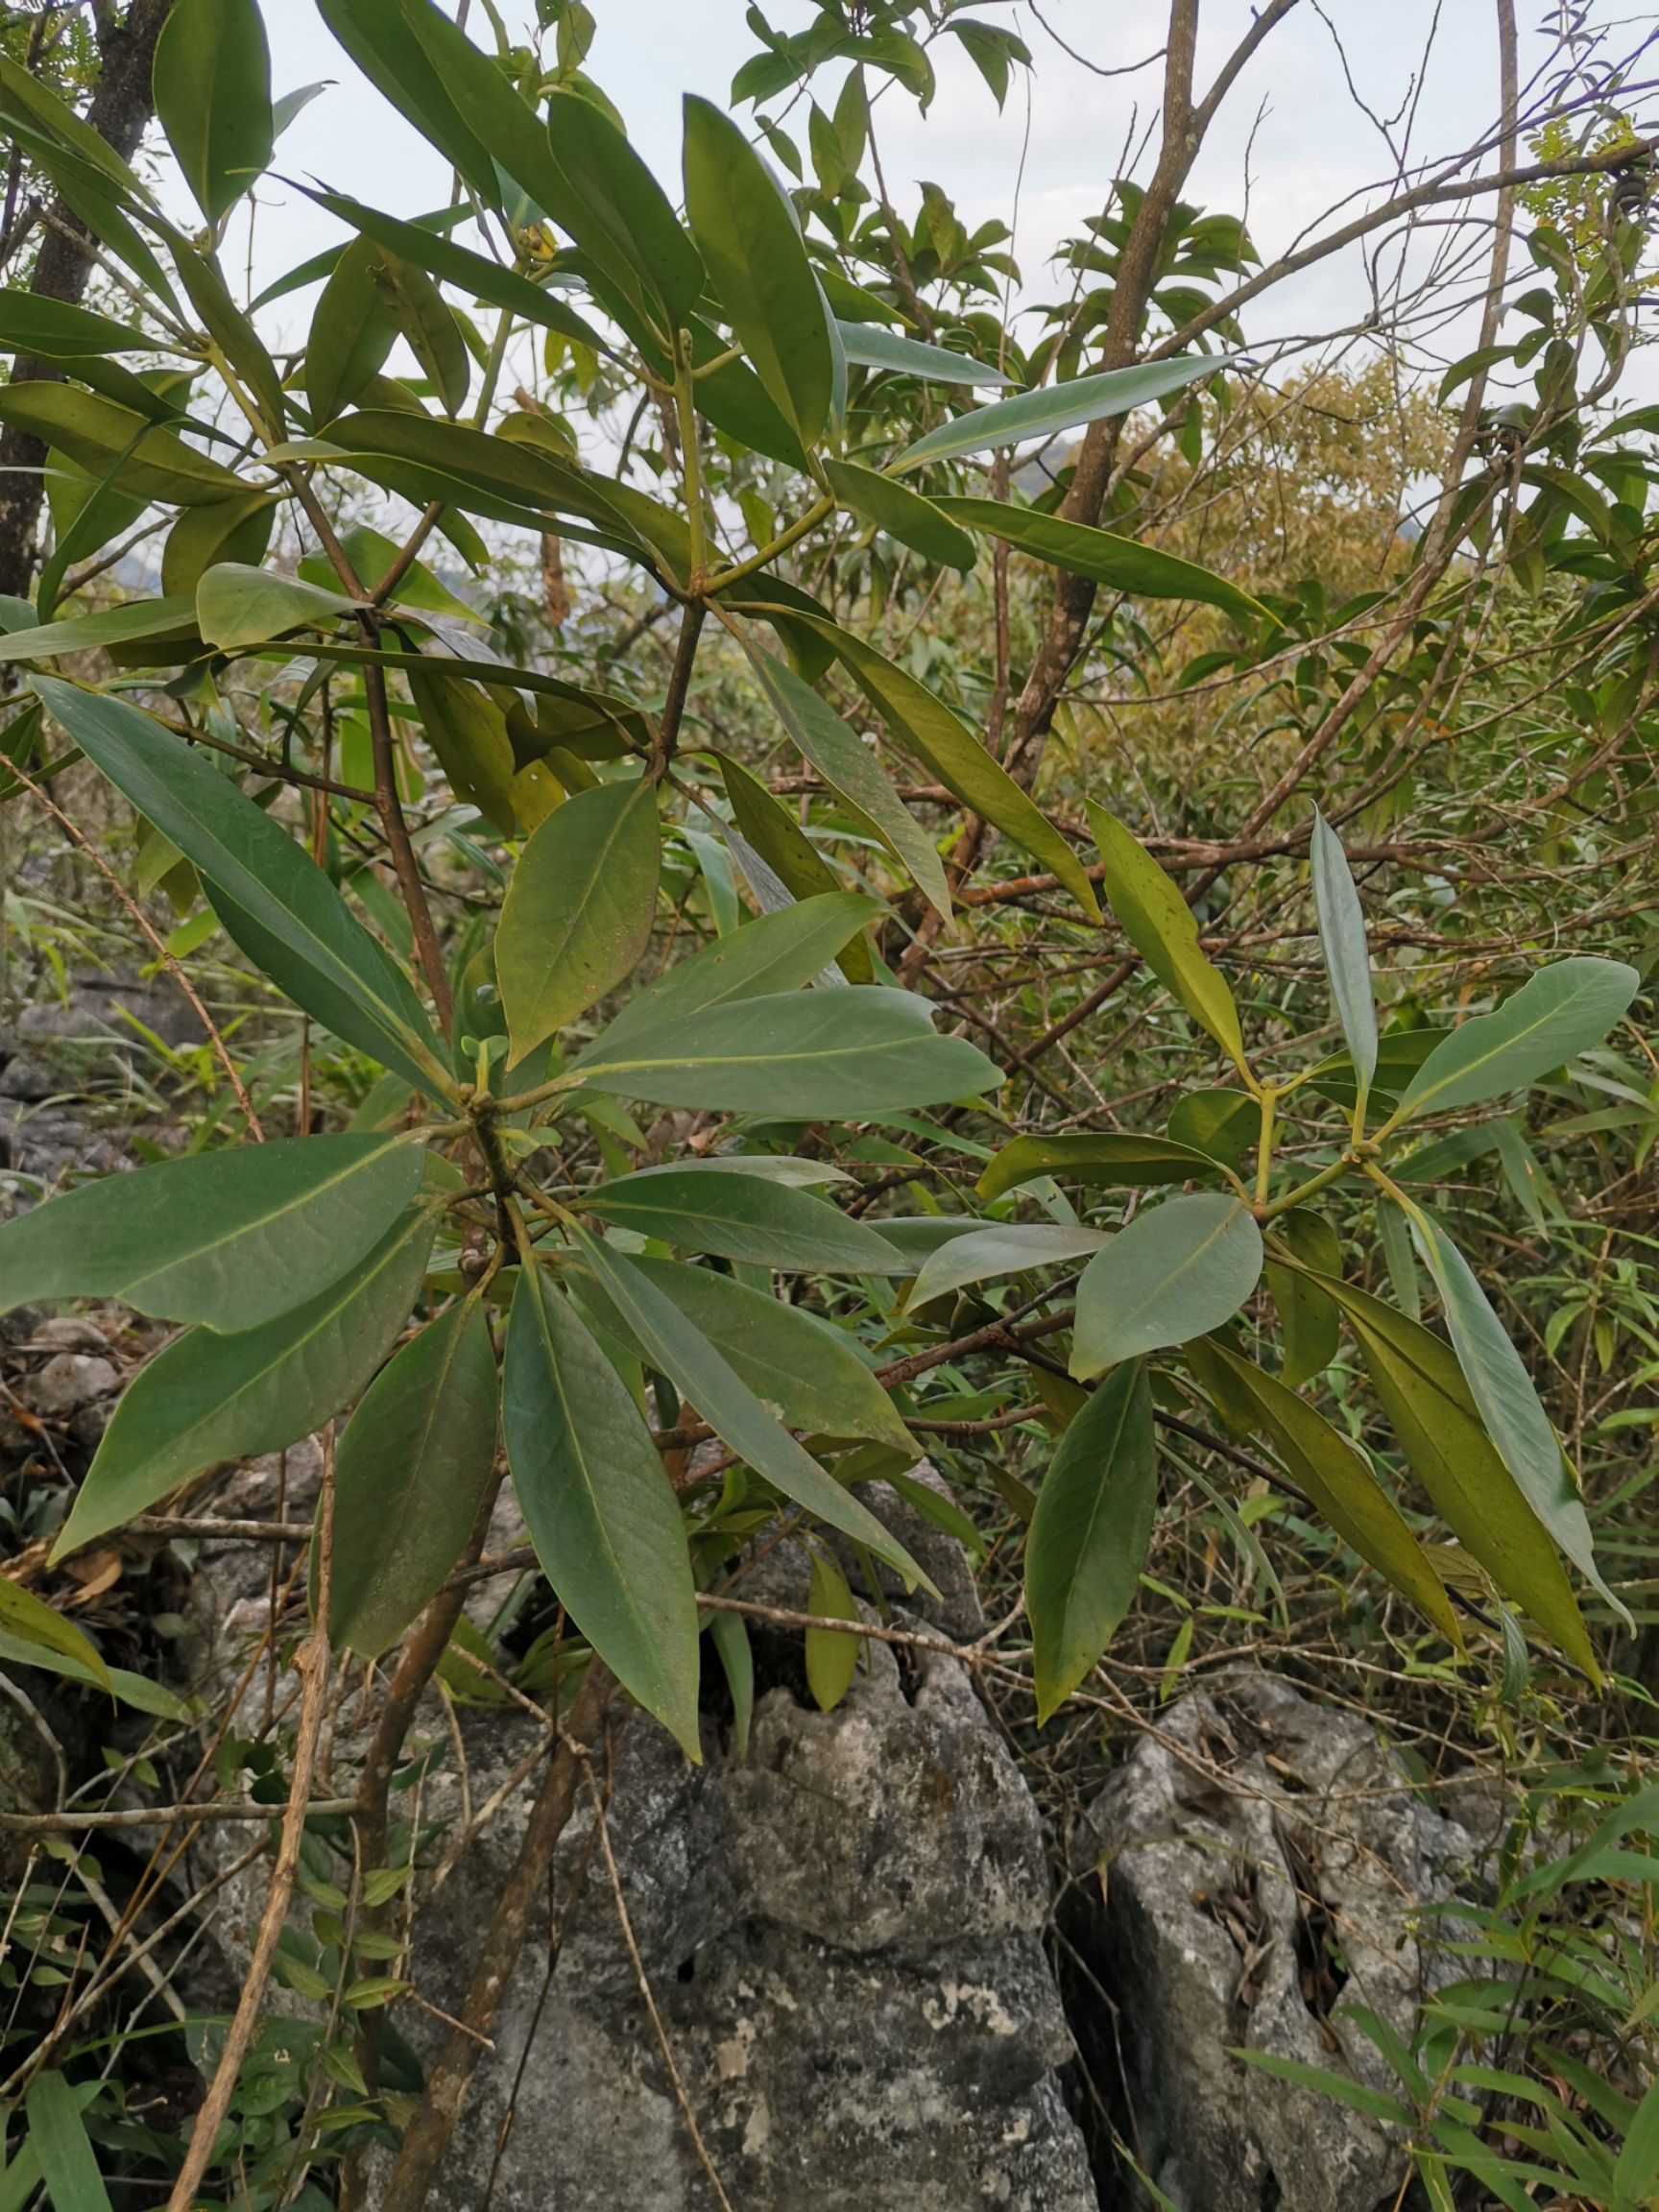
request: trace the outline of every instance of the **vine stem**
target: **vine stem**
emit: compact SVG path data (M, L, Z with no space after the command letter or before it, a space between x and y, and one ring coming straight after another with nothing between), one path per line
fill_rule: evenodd
M333 1507L333 1455L331 1431L322 1434L322 1483L317 1521L317 1590L315 1625L293 1661L303 1681L290 1785L276 1859L247 1977L208 2092L195 2119L184 2160L167 2202L166 2212L190 2212L236 2089L241 2067L259 2024L261 2008L295 1885L325 1713L329 1670L326 1629L331 1579Z

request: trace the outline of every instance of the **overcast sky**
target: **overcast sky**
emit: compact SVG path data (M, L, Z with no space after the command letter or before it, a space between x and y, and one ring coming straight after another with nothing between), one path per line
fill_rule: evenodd
M1190 195L1211 208L1246 213L1258 247L1269 258L1338 204L1387 180L1404 147L1410 160L1457 150L1491 131L1498 108L1495 9L1484 0L1303 0L1240 77L1202 155ZM939 93L925 120L908 98L891 92L878 106L879 145L890 188L910 213L918 180L931 178L953 197L970 227L994 216L1014 225L1026 301L1053 298L1058 287L1047 262L1058 242L1103 204L1126 142L1156 111L1161 67L1103 77L1149 55L1160 43L1164 0L1039 0L1041 21L1026 0L986 0L976 14L1018 28L1039 62L1028 90L1018 78L1003 114L954 38L935 42ZM445 164L359 77L306 0L265 0L278 92L321 79L335 80L280 142L277 168L322 180L406 215L444 204L449 187ZM741 0L590 0L599 27L589 68L620 108L638 146L677 198L680 96L691 89L725 103L735 67L756 48ZM1256 347L1355 324L1370 304L1364 262L1356 251L1308 275L1253 312L1246 331ZM256 286L340 235L331 219L273 180L261 188L252 247ZM1204 0L1199 76L1202 84L1252 19L1248 0ZM809 17L801 0L769 0L772 22L788 30ZM1530 31L1523 54L1523 85L1546 48ZM303 297L280 310L286 328L299 328L309 310ZM1459 350L1455 331L1433 343L1436 353ZM1376 121L1355 107L1346 71ZM246 241L234 237L226 260L235 267ZM520 0L499 0L510 24Z

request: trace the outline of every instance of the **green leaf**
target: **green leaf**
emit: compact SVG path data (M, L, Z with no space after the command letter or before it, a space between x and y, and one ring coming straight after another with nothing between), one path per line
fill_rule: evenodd
M46 1665L64 1658L72 1662L106 1690L113 1689L109 1671L98 1649L84 1632L37 1597L5 1575L0 1575L0 1629L9 1643L19 1646L33 1655L24 1663Z
M1190 1180L1214 1180L1220 1171L1216 1161L1203 1152L1168 1139L1130 1132L1106 1132L1097 1134L1020 1137L1000 1149L982 1172L975 1187L978 1197L988 1202L1022 1184L1049 1175L1069 1176L1108 1187L1139 1188Z
M1208 1337L1185 1347L1196 1377L1208 1389L1217 1369L1222 1383L1246 1394L1295 1483L1344 1541L1408 1599L1460 1649L1463 1642L1450 1597L1407 1524L1354 1446L1290 1388L1233 1352L1221 1338Z
M158 1317L232 1333L256 1327L315 1295L371 1250L414 1198L422 1175L422 1148L405 1137L323 1135L188 1156L83 1185L0 1225L0 1311L39 1299L109 1296Z
M705 274L701 258L654 176L622 133L594 102L574 92L555 89L548 96L548 133L553 160L565 185L565 194L549 210L598 266L637 299L642 291L660 306L669 333L686 325L704 292Z
M207 503L245 494L248 488L236 473L129 407L66 383L36 379L0 387L0 420L34 435L98 479L113 469L116 488L147 502L184 505Z
M1227 982L1202 951L1195 917L1164 870L1119 820L1093 802L1084 805L1103 865L1105 888L1115 913L1126 935L1160 980L1243 1072L1245 1060L1238 1016Z
M837 319L836 325L846 360L851 364L922 378L929 381L976 386L1009 386L1015 380L1001 371L957 352L906 338L868 323L854 323Z
M412 986L377 943L354 920L335 887L298 844L197 753L139 709L118 700L42 676L32 681L50 711L112 783L193 862L215 894L213 903L228 934L287 994L336 1034L436 1095L445 1095L449 1084Z
M56 1559L126 1522L197 1474L220 1462L282 1449L310 1434L361 1391L391 1346L420 1289L435 1232L435 1216L428 1207L409 1211L367 1257L319 1295L259 1327L229 1335L197 1329L177 1339L140 1370L117 1406L52 1554Z
M685 183L688 224L722 306L766 390L807 447L825 429L834 394L834 360L828 309L805 248L791 204L733 119L705 99L688 95L685 102Z
M1416 1246L1439 1292L1446 1326L1470 1393L1489 1437L1530 1507L1560 1549L1630 1626L1629 1612L1607 1588L1597 1567L1589 1520L1567 1458L1527 1369L1463 1256L1434 1218L1412 1206L1407 1212Z
M1535 974L1494 1012L1473 1018L1443 1036L1408 1084L1389 1125L1425 1113L1442 1113L1515 1091L1536 1081L1600 1040L1623 1016L1641 986L1637 970L1622 963L1578 956L1555 963Z
M1143 1361L1125 1362L1095 1389L1067 1429L1038 1495L1027 1541L1024 1584L1034 1641L1034 1670L1039 1726L1043 1725L1094 1667L1132 1604L1151 1539L1158 1491L1152 1400Z
M707 1173L689 1166L644 1169L583 1192L581 1205L603 1219L688 1251L706 1253L782 1270L874 1274L903 1272L903 1259L872 1228L808 1193L753 1175L734 1172Z
M329 426L329 437L363 473L372 473L366 462L375 456L413 465L409 481L443 480L457 503L482 514L516 521L537 510L591 519L627 550L640 542L627 516L656 514L654 503L618 486L597 483L574 462L562 459L519 437L489 433L426 416L375 407L346 416Z
M635 1258L633 1265L669 1298L767 1407L794 1428L835 1437L859 1437L885 1443L914 1458L921 1455L893 1404L867 1366L851 1333L804 1307L793 1305L712 1269L671 1260ZM596 1317L627 1342L626 1326L609 1303ZM629 1345L639 1358L648 1358L643 1347Z
M1271 2053L1250 2048L1238 2048L1230 2054L1276 2079L1318 2092L1376 2119L1408 2131L1413 2125L1413 2116L1407 2108L1381 2091L1332 2071Z
M266 554L279 503L258 491L245 496L184 509L172 525L163 547L161 576L164 593L183 595L192 603L202 576L213 565L230 563L258 564Z
M255 0L175 0L156 46L153 72L155 109L195 199L210 223L216 223L251 186L270 162L275 134L267 38Z
M1099 1251L1113 1240L1109 1233L1085 1228L1045 1224L998 1223L974 1230L943 1245L925 1262L905 1303L913 1310L963 1286L998 1276L1054 1265Z
M1023 393L1011 399L972 411L939 426L902 452L892 466L894 472L906 471L926 463L1018 444L1033 438L1046 439L1103 418L1120 416L1177 393L1200 378L1218 374L1227 365L1227 356L1196 356L1099 373L1052 387Z
M1248 1299L1260 1277L1263 1256L1260 1230L1240 1201L1221 1193L1182 1195L1140 1213L1088 1266L1079 1284L1071 1373L1085 1381L1122 1360L1207 1334L1232 1317Z
M1431 1332L1347 1283L1321 1277L1321 1286L1341 1308L1355 1334L1384 1412L1411 1466L1455 1536L1493 1578L1502 1592L1525 1610L1555 1646L1595 1681L1600 1680L1597 1661L1555 1547L1485 1432L1453 1350Z
M500 186L488 134L482 138L463 118L441 69L415 30L420 14L437 14L436 9L409 7L406 0L317 0L318 11L333 36L368 79L451 163L488 206L499 204ZM505 78L488 62L505 99L516 98Z
M407 223L336 192L313 191L310 196L321 205L361 232L363 242L372 241L437 277L465 290L472 298L506 310L533 324L567 336L599 351L607 350L600 335L580 314L533 281L444 236L421 223ZM307 353L307 370L323 328L321 314L313 323ZM336 406L349 402L351 393L338 397Z
M879 902L858 893L838 892L801 902L735 928L689 959L673 965L661 978L635 996L620 1015L571 1063L574 1071L600 1060L614 1061L640 1037L710 1009L753 998L795 992L812 981L833 961L854 934L885 912Z
M0 350L62 362L95 359L121 352L145 350L179 351L176 344L103 314L14 287L0 294Z
M37 2161L40 2176L55 2212L110 2212L110 2200L100 2174L77 2092L60 2073L50 2071L39 2073L29 2086L25 2101L29 2144Z
M465 403L470 381L470 358L460 327L437 286L423 269L384 249L370 268L370 280L397 331L401 333L448 416L455 416Z
M0 637L0 664L53 659L62 655L170 636L193 620L193 601L185 596L172 596L159 599L141 599L68 619L31 625Z
M1640 2208L1650 2202L1659 2180L1659 2082L1654 2082L1647 2091L1626 2134L1614 2169L1614 2189L1619 2201L1616 2212L1640 2212Z
M779 1491L826 1525L839 1528L894 1567L908 1586L933 1586L885 1527L788 1433L717 1349L641 1268L593 1237L578 1231L579 1245L587 1267L654 1367L667 1377L734 1454Z
M953 710L915 678L855 636L826 619L805 613L793 616L831 645L876 711L882 716L895 742L924 763L963 805L999 830L1054 875L1093 921L1099 919L1099 908L1085 869L1070 843ZM763 604L753 611L769 613Z
M1212 1088L1187 1093L1170 1112L1167 1126L1170 1139L1192 1147L1223 1165L1233 1167L1258 1147L1262 1124L1262 1110L1259 1100L1232 1088Z
M208 252L198 249L185 234L156 217L154 226L169 246L177 275L194 310L210 338L254 397L267 435L279 438L286 428L286 412L281 379L270 353L251 320L236 306L215 259Z
M855 1634L808 1627L805 1636L805 1664L808 1687L821 1712L831 1712L845 1696L856 1673L861 1640ZM856 1622L862 1617L840 1567L829 1555L815 1549L812 1553L806 1610L818 1618Z
M973 540L950 519L947 511L896 480L857 465L830 459L824 463L826 479L841 506L922 554L926 560L966 571L974 566L976 556Z
M1098 529L989 498L943 496L935 503L946 516L971 529L992 535L1048 565L1139 597L1214 605L1244 620L1272 619L1264 607L1238 586L1208 569L1154 547Z
M678 1020L668 1018L632 1029L622 1042L603 1037L573 1063L570 1071L591 1087L659 1103L809 1119L855 1118L982 1094L1000 1084L1000 1072L964 1039L935 1035L927 1003L911 994L886 988L841 988L745 998Z
M826 895L839 888L839 878L789 810L738 761L717 749L715 755L739 835L795 900ZM850 983L870 983L875 977L869 946L861 935L852 938L837 962ZM751 863L738 853L747 875Z
M397 339L397 325L372 276L380 261L381 250L375 242L359 239L345 247L320 295L312 318L304 357L304 379L313 421L319 426L331 421L343 409L360 399L379 374Z
M103 1689L118 1702L159 1719L189 1725L201 1717L186 1700L142 1675L120 1668L107 1668L95 1653L93 1665L66 1652L54 1652L0 1630L0 1663L36 1667L84 1686ZM6 2207L8 2201L0 2190L0 2207Z
M699 1631L694 1588L681 1511L655 1445L623 1381L578 1318L567 1297L533 1264L520 1267L510 1318L503 1374L503 1426L516 1492L536 1550L559 1598L581 1632L634 1697L668 1728L693 1762L700 1760L698 1719Z
M1356 1112L1362 1125L1364 1102L1377 1070L1379 1043L1365 920L1342 845L1321 813L1315 812L1310 842L1311 872L1318 932L1333 1000L1358 1078L1359 1100Z
M373 1660L391 1647L442 1586L471 1532L494 1465L497 1382L490 1336L480 1301L470 1297L432 1322L398 1351L370 1387L339 1440L328 1631L334 1645Z
M442 614L462 622L482 623L480 612L445 586L425 564L418 560L409 565L391 596L390 603ZM364 523L339 532L340 542L355 574L372 586L391 569L402 550L393 539ZM329 588L334 574L325 556L318 554L302 558L297 571L303 580Z
M745 644L751 665L793 743L806 760L868 825L897 861L907 870L936 911L949 921L952 908L945 871L935 842L913 818L862 742L818 693L780 658Z
M597 786L569 800L542 823L526 844L509 885L496 942L497 974L516 1061L583 1013L632 973L649 944L655 910L661 854L655 785L641 779Z
M206 568L194 593L197 627L205 640L230 655L272 641L300 629L333 631L343 614L350 613L354 603L345 595L270 569L228 561Z
M445 672L441 666L414 665L406 671L412 700L428 739L457 798L475 806L504 836L517 830L516 780L519 770L503 710L486 691Z
M755 1697L755 1666L746 1623L741 1615L717 1610L709 1621L709 1633L725 1672L733 1706L733 1750L739 1763L747 1761Z
M1284 1334L1284 1357L1279 1380L1292 1390L1323 1372L1334 1358L1339 1344L1340 1319L1339 1310L1306 1270L1335 1276L1341 1272L1340 1246L1334 1227L1322 1216L1298 1207L1276 1218L1274 1231L1302 1263L1301 1269L1286 1267L1270 1259L1265 1265L1265 1278L1280 1317Z

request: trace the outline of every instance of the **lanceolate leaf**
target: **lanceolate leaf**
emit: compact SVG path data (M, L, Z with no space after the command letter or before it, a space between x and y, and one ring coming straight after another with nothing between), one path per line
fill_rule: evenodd
M1432 1217L1414 1206L1407 1213L1415 1243L1440 1295L1445 1323L1472 1398L1492 1442L1530 1506L1564 1553L1630 1625L1629 1613L1607 1588L1598 1571L1588 1516L1562 1448L1526 1367L1465 1259Z
M67 362L140 350L179 351L177 344L91 310L14 288L0 294L0 350Z
M1166 1138L1130 1133L1105 1132L1096 1134L1021 1137L1000 1149L983 1170L975 1187L978 1196L987 1203L1019 1186L1050 1174L1111 1187L1137 1188L1191 1180L1216 1180L1221 1172L1218 1163L1207 1154Z
M584 1636L631 1694L671 1731L693 1761L700 1759L697 1713L699 1630L693 1582L681 1512L655 1445L622 1380L579 1319L566 1297L533 1264L520 1268L510 1320L503 1376L503 1426L514 1484L533 1543L557 1594Z
M315 191L313 199L362 233L364 239L389 248L407 261L464 290L469 297L507 310L538 325L560 332L603 352L606 349L600 334L572 308L536 283L421 225L404 222L341 194ZM314 323L312 347L316 342L317 326Z
M1340 1245L1334 1230L1325 1218L1305 1209L1295 1208L1276 1219L1273 1230L1303 1264L1297 1269L1268 1260L1264 1275L1280 1317L1284 1337L1284 1356L1279 1380L1292 1391L1328 1368L1339 1346L1340 1317L1338 1309L1308 1270L1334 1276L1341 1272Z
M726 1444L769 1483L825 1524L840 1528L892 1565L911 1587L928 1580L887 1529L784 1430L723 1357L669 1297L627 1259L593 1238L583 1235L580 1243L588 1266L652 1364L670 1379Z
M1095 1665L1132 1604L1150 1541L1158 1503L1152 1400L1143 1361L1134 1360L1119 1367L1094 1391L1068 1428L1041 1488L1027 1541L1024 1589L1034 1638L1034 1667L1039 1726L1046 1722Z
M0 1226L0 1311L37 1299L111 1296L153 1315L229 1333L252 1329L316 1295L374 1246L414 1198L422 1174L422 1148L406 1137L324 1135L190 1156L106 1178L66 1192Z
M1594 1679L1600 1679L1596 1658L1552 1540L1523 1495L1483 1429L1452 1347L1424 1328L1347 1283L1322 1278L1322 1286L1342 1309L1358 1340L1385 1414L1411 1466L1452 1531L1509 1599L1523 1608L1557 1647Z
M1358 1081L1360 1125L1363 1118L1363 1101L1377 1070L1379 1042L1365 921L1341 843L1322 815L1316 812L1311 834L1310 855L1317 926L1333 998Z
M41 1654L38 1664L51 1668L57 1660L66 1660L84 1671L108 1690L111 1687L110 1673L99 1651L84 1631L33 1593L6 1576L0 1576L0 1638Z
M589 1008L631 973L649 944L655 911L661 850L655 787L642 778L595 787L565 802L535 830L518 861L505 901L496 944L496 968L516 1061Z
M110 2212L110 2200L99 2169L82 2108L82 2095L58 2071L42 2071L32 2082L26 2095L27 2143L33 2151L47 2197L58 2212ZM34 2190L26 2186L17 2201L25 2201Z
M1237 1168L1243 1157L1256 1151L1262 1127L1262 1112L1259 1100L1233 1088L1219 1087L1187 1092L1171 1111L1167 1123L1168 1136L1176 1142L1191 1146L1227 1166Z
M1141 1212L1088 1266L1079 1284L1071 1371L1077 1380L1087 1380L1119 1361L1205 1334L1231 1318L1246 1301L1260 1277L1263 1255L1261 1236L1253 1217L1238 1200L1220 1193L1180 1196Z
M1462 1641L1455 1614L1442 1582L1405 1520L1353 1445L1292 1390L1231 1350L1221 1339L1210 1337L1185 1348L1196 1374L1208 1388L1213 1373L1247 1396L1295 1483L1348 1545L1403 1593L1459 1648Z
M686 206L691 231L726 314L767 391L806 446L812 445L825 428L833 397L834 362L828 310L790 204L733 120L705 99L688 97L685 104L685 173Z
M419 1291L436 1228L432 1211L418 1207L408 1213L366 1258L318 1296L258 1328L227 1336L197 1329L177 1339L143 1368L121 1399L53 1551L58 1557L116 1527L216 1462L281 1449L311 1433L353 1398L378 1367Z
M1492 1013L1474 1018L1445 1035L1417 1070L1403 1094L1394 1121L1428 1113L1442 1113L1509 1093L1539 1079L1600 1040L1624 1013L1641 983L1636 970L1622 963L1581 956L1561 961L1539 972Z
M845 358L851 364L919 377L931 381L974 386L1008 386L1013 380L1002 371L949 349L909 339L870 324L836 321Z
M851 512L922 554L926 560L967 571L973 567L976 557L974 542L940 505L918 494L903 484L856 464L829 460L824 464L826 476L839 502Z
M899 456L893 469L906 471L926 463L1053 436L1100 419L1125 414L1176 393L1201 377L1216 374L1226 366L1226 357L1199 356L1102 373L1020 396L960 416L926 435Z
M437 1095L449 1086L413 988L377 943L354 920L337 890L300 845L196 753L144 712L122 701L41 676L33 683L47 708L111 782L193 862L215 894L214 903L228 933L293 998L332 1031Z
M860 893L839 892L805 901L744 925L670 970L663 976L634 997L627 1007L571 1065L575 1070L599 1062L613 1063L632 1049L637 1039L709 1009L748 998L799 991L831 964L853 936L884 912L879 902Z
M589 1086L658 1103L772 1115L800 1119L859 1118L981 1094L999 1085L999 1071L965 1039L935 1035L926 1002L903 991L871 988L789 993L715 1005L698 1015L631 1027L625 1040L601 1039L571 1067Z
M131 408L70 384L35 379L0 387L0 419L36 436L98 479L114 469L116 488L143 500L186 505L214 502L243 494L249 488L235 472Z
M928 1258L917 1277L906 1303L912 1310L965 1285L1011 1273L1050 1266L1097 1252L1113 1240L1108 1232L1048 1224L996 1223L975 1230L946 1244Z
M835 1437L864 1437L920 1455L895 1407L864 1362L850 1333L803 1307L792 1305L714 1270L667 1260L637 1258L632 1265L674 1303L770 1412L797 1429ZM643 1361L650 1356L590 1278L583 1283L582 1295L596 1301L596 1318Z
M497 1391L495 1364L481 1304L474 1296L454 1307L403 1346L371 1385L340 1440L337 1455L328 1630L334 1644L373 1660L390 1647L441 1587L472 1529L494 1465Z
M426 0L416 0L414 9L404 0L317 0L318 10L331 33L371 82L429 141L440 149L487 204L495 205L501 194L488 142L464 121L443 75L413 30L415 12L437 14ZM494 71L504 98L513 95L504 78Z
M862 816L893 855L911 875L935 910L949 920L951 909L947 878L935 842L908 811L860 738L841 719L830 705L781 658L748 647L751 665L790 737L805 760Z
M830 1712L844 1697L856 1672L861 1639L851 1633L828 1629L808 1629L805 1633L805 1662L808 1686L821 1711ZM813 1551L807 1597L807 1612L821 1619L855 1621L860 1618L857 1604L837 1563L817 1550Z
M548 132L552 159L565 182L565 197L550 210L586 252L633 293L641 288L658 305L669 332L686 325L704 290L705 272L696 249L679 222L661 187L625 137L594 103L574 92L555 90L548 97Z
M397 339L396 322L372 278L380 252L373 241L359 239L345 247L322 291L312 319L304 358L305 384L314 425L321 428L370 390Z
M1119 925L1157 976L1242 1071L1245 1054L1237 1008L1224 978L1202 951L1195 918L1168 877L1122 823L1100 806L1086 802L1086 811L1103 862L1105 889Z
M1098 919L1099 908L1083 864L1069 842L954 711L914 677L848 631L810 613L794 616L832 646L899 746L921 759L960 802L998 829L1057 877L1091 919Z
M941 496L934 504L954 522L996 537L1048 565L1138 597L1212 604L1246 621L1267 616L1267 610L1235 584L1206 568L1154 547L1092 527L988 498Z
M60 621L33 624L0 637L0 664L57 658L60 655L170 636L192 623L194 609L191 598L182 595L153 599L143 599Z
M585 1192L582 1205L604 1219L679 1247L784 1270L878 1274L902 1272L903 1259L872 1228L805 1191L744 1173L710 1174L669 1166L643 1170Z
M217 222L252 185L270 161L275 132L270 82L270 56L256 0L175 0L156 46L153 78L156 110L190 188L209 222Z

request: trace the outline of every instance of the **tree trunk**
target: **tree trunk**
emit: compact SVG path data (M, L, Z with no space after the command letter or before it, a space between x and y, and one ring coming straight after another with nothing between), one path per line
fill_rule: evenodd
M100 32L101 76L84 118L122 158L130 158L137 149L153 114L152 65L156 41L174 0L132 0L122 19ZM36 535L43 495L44 445L31 434L10 424L0 431L0 593L26 597L36 560ZM58 200L51 207L30 288L35 295L75 305L82 300L93 265L88 249L76 241L89 234L65 204ZM12 367L13 381L60 377L60 370L38 359L19 357Z

